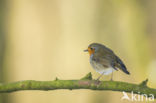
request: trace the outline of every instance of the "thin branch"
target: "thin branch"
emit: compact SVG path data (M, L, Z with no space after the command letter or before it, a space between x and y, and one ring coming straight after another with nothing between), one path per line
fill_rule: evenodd
M63 89L67 89L71 90L76 89L82 89L99 90L103 90L120 91L129 92L129 93L133 91L133 93L140 94L145 94L149 96L152 94L154 95L154 98L156 98L156 89L152 88L149 88L147 85L148 80L146 80L139 84L135 84L123 82L117 81L97 81L92 79L92 77L91 73L90 73L86 75L86 76L79 80L60 80L57 78L53 81L42 81L28 80L16 82L12 83L0 84L0 93L6 93L18 91L25 90L43 90L47 91L50 90Z

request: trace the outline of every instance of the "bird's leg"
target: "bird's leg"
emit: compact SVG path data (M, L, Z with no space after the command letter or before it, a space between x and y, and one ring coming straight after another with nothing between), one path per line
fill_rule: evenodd
M113 72L112 72L110 81L113 81Z
M113 81L113 69L112 72L110 81Z
M103 76L104 72L95 80L99 81L99 79Z

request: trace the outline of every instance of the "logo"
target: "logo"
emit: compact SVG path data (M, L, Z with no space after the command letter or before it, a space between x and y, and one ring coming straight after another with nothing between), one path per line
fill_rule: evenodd
M140 92L139 92L136 94L132 93L134 92L132 91L129 97L127 93L123 91L123 98L122 96L121 100L136 101L154 101L154 94L148 94L150 95L144 94L140 94Z

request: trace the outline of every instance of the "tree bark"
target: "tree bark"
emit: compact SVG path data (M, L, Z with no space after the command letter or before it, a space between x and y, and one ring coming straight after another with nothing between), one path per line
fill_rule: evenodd
M92 77L91 73L88 73L86 76L79 80L59 80L57 77L56 80L50 81L42 81L28 80L16 82L12 83L0 84L0 93L7 93L24 90L44 90L44 91L60 89L67 89L71 90L76 89L83 89L98 90L102 91L103 90L120 91L120 92L124 91L125 92L129 92L129 93L133 91L133 93L140 94L146 94L147 96L154 95L154 98L156 98L156 89L152 88L149 88L147 85L148 79L147 79L139 84L135 84L123 82L117 81L97 81L92 79Z

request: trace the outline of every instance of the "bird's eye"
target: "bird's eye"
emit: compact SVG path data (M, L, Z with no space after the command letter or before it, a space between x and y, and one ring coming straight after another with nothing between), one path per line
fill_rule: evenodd
M93 48L91 48L89 49L93 50Z

